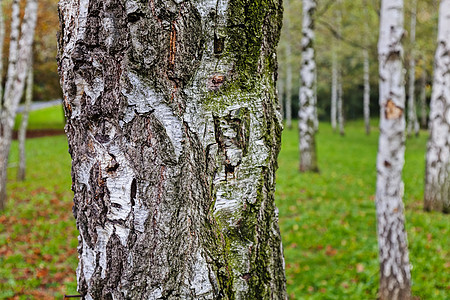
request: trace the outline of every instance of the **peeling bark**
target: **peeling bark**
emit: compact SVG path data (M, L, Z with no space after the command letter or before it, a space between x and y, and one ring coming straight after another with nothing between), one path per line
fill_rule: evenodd
M33 93L32 95L33 89L33 61L31 56L30 58L30 63L28 71L26 86L26 93L25 98L24 109L22 113L22 117L20 126L18 134L19 152L19 166L17 176L17 180L21 181L25 180L26 172L26 157L25 152L26 132L28 124L29 114L30 109L32 101Z
M384 300L411 299L411 280L409 259L405 227L404 208L402 200L403 192L402 171L404 163L405 139L405 118L404 114L405 102L405 92L402 61L403 51L401 40L404 33L403 26L403 0L383 0L381 6L380 33L378 45L380 88L380 131L377 161L377 187L376 194L377 228L379 249L380 271L380 282L379 297Z
M80 233L79 242L78 291L87 299L286 299L284 265L274 197L276 161L280 146L281 122L276 94L276 59L275 48L278 41L282 14L281 2L224 0L182 1L138 1L62 0L60 4L59 65L67 121L66 128L71 156L74 199L74 213Z
M26 5L25 12L20 32L21 34L19 40L19 0L13 0L10 43L9 62L4 97L4 106L1 112L0 123L0 211L5 207L7 195L6 192L7 166L12 137L12 133L17 107L23 94L24 86L28 68L37 16L37 0L28 0Z
M316 69L314 43L315 36L314 29L314 14L316 7L316 2L313 0L304 0L303 5L302 36L302 54L300 76L301 80L299 94L299 110L298 114L299 118L298 124L299 130L300 172L310 171L317 172L318 170L316 149L315 136L317 131L318 123L316 108Z
M439 16L438 39L438 44L435 56L434 78L430 108L430 119L429 123L430 131L430 135L427 147L424 206L425 210L436 210L450 213L450 82L450 0L443 0L440 5Z

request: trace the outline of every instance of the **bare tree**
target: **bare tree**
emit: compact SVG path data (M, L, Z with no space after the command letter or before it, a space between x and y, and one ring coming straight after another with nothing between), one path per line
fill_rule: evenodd
M10 44L9 62L4 95L4 105L1 112L0 125L0 211L4 208L7 196L6 191L7 167L12 137L12 133L17 107L22 96L29 63L29 58L31 54L32 45L37 16L37 0L27 0L24 17L22 22L20 40L19 37L19 25L20 21L19 14L19 0L14 0L12 5L12 18Z
M31 55L30 58L30 63L28 71L26 86L26 91L25 98L24 109L22 113L22 117L20 126L18 134L19 150L19 167L17 175L17 180L21 181L25 180L26 172L26 153L25 149L26 133L28 125L29 113L32 101L33 93L33 60Z
M286 91L285 95L286 95L285 111L286 115L286 125L289 130L293 129L292 128L292 56L290 26L289 18L284 18L284 29L288 37L288 41L285 45L286 65L286 82L285 87ZM289 10L290 6L289 5L289 0L284 0L285 10Z
M66 128L71 156L74 199L74 214L80 234L79 242L78 291L88 299L286 299L283 258L274 197L276 161L280 146L281 122L276 94L276 48L282 20L282 1L256 1L251 3L235 1L151 1L149 5L140 1L127 1L125 6L118 0L62 0L60 4L59 69L65 102Z
M450 68L448 61L450 58L450 32L448 29L450 25L450 0L442 0L440 5L439 14L438 37L435 59L434 75L430 111L430 118L429 122L430 134L427 148L424 205L425 210L436 210L450 213L450 105Z
M403 52L401 40L404 33L403 24L403 0L381 0L380 32L378 46L379 61L380 121L380 131L377 161L377 183L376 196L377 224L380 266L380 283L379 296L381 300L411 299L411 277L406 233L405 228L404 208L402 200L403 192L402 171L404 163L405 139L405 118L404 114L405 104L405 92L402 60Z
M3 51L5 36L5 27L3 9L3 1L1 1L0 4L0 111L1 111L3 103Z
M315 0L303 0L303 7L302 34L302 54L300 76L301 80L299 94L299 120L298 124L299 128L300 172L312 171L317 172L318 170L315 137L318 125L316 102L316 69L314 43L315 36L314 29L314 13L316 8L316 4Z
M411 9L410 32L410 46L409 65L408 96L408 120L407 133L409 137L414 130L416 137L419 133L419 126L417 118L415 99L415 58L416 60L415 51L416 23L417 0L411 0Z

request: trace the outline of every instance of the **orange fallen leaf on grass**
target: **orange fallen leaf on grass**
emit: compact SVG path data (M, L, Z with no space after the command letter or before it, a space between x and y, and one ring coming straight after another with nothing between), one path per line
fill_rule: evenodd
M364 271L364 265L360 263L359 262L356 266L357 273L360 273Z
M47 276L48 274L48 269L44 268L45 269L38 269L36 273L36 277L40 279Z
M337 250L333 248L332 247L331 245L327 245L326 248L326 252L325 250L326 255L331 256L333 256L337 254Z

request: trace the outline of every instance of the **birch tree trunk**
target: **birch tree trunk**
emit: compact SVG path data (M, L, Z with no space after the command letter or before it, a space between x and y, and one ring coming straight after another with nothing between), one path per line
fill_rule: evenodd
M19 167L17 175L17 180L21 181L25 180L26 172L26 158L25 147L27 126L28 126L29 113L32 101L33 93L33 60L31 55L30 59L30 63L28 71L26 86L26 91L24 109L22 113L22 117L18 135L19 149Z
M337 61L337 106L337 119L339 128L339 132L341 136L345 136L344 123L343 100L342 76L342 69L340 61L341 51L341 43L340 39L337 39L337 47L336 51L338 56ZM341 0L337 0L336 19L337 24L336 28L338 36L341 36L341 32L342 14Z
M284 29L286 33L287 39L287 43L285 44L286 48L285 47L286 63L286 107L285 105L286 113L286 124L288 129L291 130L292 128L292 51L291 44L290 25L289 18L284 18ZM285 10L288 11L290 7L289 6L289 0L284 0Z
M380 266L380 283L379 296L381 300L411 299L411 277L405 226L404 209L402 200L403 192L402 171L404 163L405 139L405 119L404 115L405 101L405 92L402 61L403 51L401 40L404 33L403 26L403 0L382 0L381 5L380 32L378 46L379 59L380 95L380 131L377 161L377 186L376 195L377 225Z
M368 50L364 48L363 52L364 76L364 87L363 104L364 110L365 130L367 135L370 135L370 77L369 79L370 74L369 63L369 59Z
M6 192L7 167L14 123L17 107L22 96L29 63L37 16L37 0L28 0L26 5L25 12L21 28L21 35L19 41L19 0L13 0L10 45L9 63L4 95L4 106L1 112L0 125L0 211L5 207L7 195Z
M366 47L363 51L363 73L364 71L363 78L364 83L363 104L364 115L365 127L366 135L370 135L370 76L369 59L369 55L368 48L370 47L370 43L366 41ZM364 15L366 19L364 23L364 30L367 36L371 34L369 26L369 14L367 8L367 0L363 0L364 10Z
M79 232L79 264L77 270L78 292L88 299L286 299L284 265L274 197L276 161L280 146L281 122L276 95L276 47L282 22L282 1L154 1L146 2L131 0L124 5L119 0L62 0L59 5L60 15L59 53L58 58L67 121L66 128L72 160L72 173L74 197L74 214Z
M440 5L439 16L438 39L437 48L435 56L434 75L433 87L430 108L430 118L429 123L430 131L430 135L427 148L424 206L425 210L436 210L450 213L450 67L449 63L450 57L450 0L442 0Z
M4 20L3 5L3 1L1 1L0 4L0 112L1 112L3 104L3 51L5 36L5 25Z
M422 71L420 83L420 97L421 115L420 124L422 128L427 128L427 108L426 91L427 71L424 69Z
M316 92L315 88L316 74L316 69L314 43L315 36L314 29L314 13L316 8L316 4L315 0L304 0L302 4L303 8L302 33L302 52L300 76L299 105L299 113L298 111L299 120L298 124L299 130L300 171L303 172L311 171L318 172L315 136L317 131L318 123L316 111Z
M284 120L284 111L285 113L284 104L284 83L282 78L278 77L277 80L277 92L280 109L281 119Z
M408 75L409 73L408 88L408 120L407 133L409 137L412 133L413 129L416 129L417 118L415 106L415 94L414 96L415 90L415 51L414 46L415 48L416 18L416 6L417 8L416 0L411 0L411 9L410 32L410 47L409 66L409 70Z
M332 45L332 76L331 97L331 125L334 132L336 132L337 124L337 87L338 81L337 76L338 78L337 65L337 56L334 45Z

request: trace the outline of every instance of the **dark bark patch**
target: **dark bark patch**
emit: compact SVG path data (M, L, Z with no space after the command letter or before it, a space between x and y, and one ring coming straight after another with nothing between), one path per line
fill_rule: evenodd
M136 180L134 177L131 184L130 201L132 206L136 205L135 204L135 200L137 191L137 187Z

